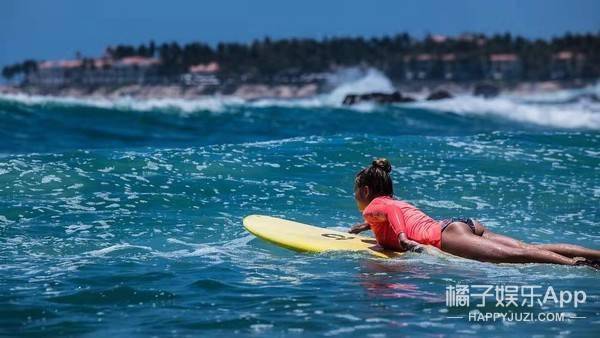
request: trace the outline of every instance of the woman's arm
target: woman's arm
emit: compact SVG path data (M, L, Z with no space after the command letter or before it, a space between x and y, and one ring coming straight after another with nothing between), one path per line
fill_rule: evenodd
M352 226L348 232L354 234L358 234L364 231L369 230L370 230L370 225L367 223L362 223L360 224L356 224Z
M413 251L418 252L422 251L422 247L420 243L415 241L408 238L406 234L406 225L404 219L404 215L396 208L392 206L389 206L386 211L386 215L389 223L391 227L396 234L401 251Z
M420 243L417 242L409 239L406 236L403 232L399 234L398 239L400 247L403 251L409 251L420 252L424 249L423 248Z

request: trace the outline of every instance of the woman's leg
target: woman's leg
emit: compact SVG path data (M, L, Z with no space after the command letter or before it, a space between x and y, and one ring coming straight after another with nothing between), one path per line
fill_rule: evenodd
M475 226L475 234L490 240L510 247L519 248L525 248L528 244L507 236L494 233L490 231L490 230L483 226L483 224L476 220L472 220Z
M569 265L575 265L576 260L548 251L528 246L521 248L508 246L474 234L466 223L459 222L453 222L442 233L442 238L441 245L443 251L462 257L481 261L497 263L547 263Z
M564 256L571 257L582 257L593 260L600 260L600 250L596 250L587 248L581 246L568 244L558 243L560 244L532 244L534 247L545 250L554 252Z
M500 244L515 248L524 248L530 245L528 244L520 241L513 238L507 236L494 233L486 230L483 234L482 237Z
M490 231L479 222L474 220L476 230L480 230L483 238L486 238L495 242L516 248L523 248L530 246L540 249L553 252L568 257L582 257L593 260L600 260L600 250L595 250L576 245L566 244L561 243L557 244L528 244L504 235L497 234Z

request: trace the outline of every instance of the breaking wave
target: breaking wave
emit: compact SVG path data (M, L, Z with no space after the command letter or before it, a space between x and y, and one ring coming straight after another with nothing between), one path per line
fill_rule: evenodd
M383 111L387 108L371 104L365 104L349 107L343 107L342 102L345 96L351 93L384 92L392 92L394 88L391 81L380 72L374 69L363 71L345 71L331 77L330 82L331 91L314 97L294 99L268 99L250 100L229 96L206 96L193 99L173 98L139 99L130 97L112 98L85 98L46 96L18 94L0 94L0 111L7 104L13 104L46 108L75 107L88 107L112 110L145 112L150 111L175 113L185 115L203 112L220 113L247 108L299 108L308 109L331 108L345 108L363 112ZM500 118L515 122L562 129L577 129L600 130L600 84L580 89L564 90L547 93L520 94L516 93L505 94L493 99L486 99L463 94L452 99L437 101L424 101L408 104L399 104L395 106L405 109L424 109L439 113L447 113L484 118ZM414 94L418 97L423 95Z
M462 115L493 116L504 118L519 122L534 124L542 126L571 129L583 129L600 130L600 105L592 105L579 102L564 104L558 104L554 105L533 103L527 103L506 97L502 97L493 99L486 99L470 96L461 96L449 100L439 101L420 102L411 105L415 107L454 113Z
M38 95L14 94L0 94L0 101L4 101L13 102L29 106L56 107L76 107L80 106L107 109L124 110L147 111L167 110L185 113L190 113L200 111L206 111L219 112L225 110L229 106L243 105L247 102L243 99L232 97L209 96L196 99L162 98L154 99L138 99L131 97L124 97L111 99L107 98L96 98L62 97Z

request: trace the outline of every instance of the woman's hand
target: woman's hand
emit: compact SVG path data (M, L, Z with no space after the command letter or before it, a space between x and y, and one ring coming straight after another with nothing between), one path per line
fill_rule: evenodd
M370 225L367 223L364 223L360 224L356 224L352 226L348 232L352 234L359 234L359 233L370 229Z
M417 242L409 239L406 237L405 233L400 233L398 237L400 248L404 251L409 251L420 252L424 249L423 248L420 243Z

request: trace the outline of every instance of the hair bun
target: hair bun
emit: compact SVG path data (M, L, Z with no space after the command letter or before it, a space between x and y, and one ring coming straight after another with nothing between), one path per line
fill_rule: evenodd
M383 158L380 158L373 161L372 164L373 167L376 168L382 169L384 172L389 173L391 172L392 168L391 164L390 163L387 159Z

